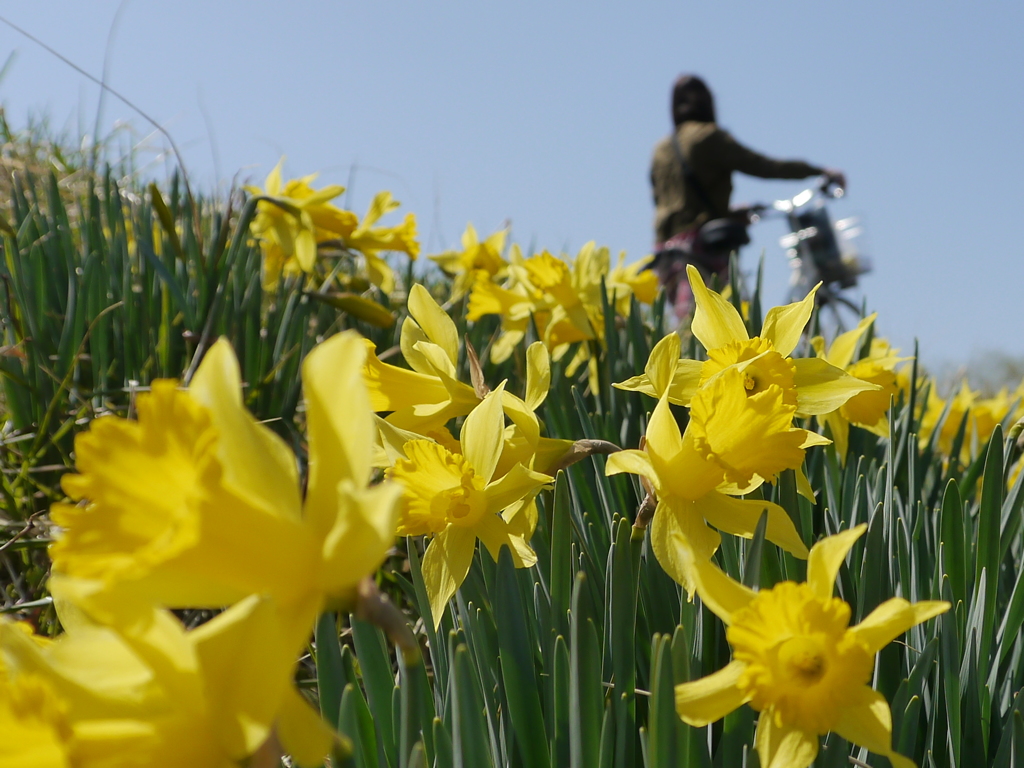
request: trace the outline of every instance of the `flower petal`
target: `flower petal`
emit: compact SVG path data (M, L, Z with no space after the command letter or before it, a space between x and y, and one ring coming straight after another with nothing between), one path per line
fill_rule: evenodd
M648 423L646 434L646 450L656 471L664 469L683 449L683 437L680 433L678 425L672 413L667 399L662 398L656 406Z
M789 357L799 342L800 338L814 308L814 297L817 289L816 285L803 300L785 306L772 308L766 314L761 333L761 337L771 341L775 350L784 357Z
M804 449L814 446L825 446L831 444L832 441L828 438L815 432L807 430L802 430L804 434L800 447Z
M674 404L687 406L699 385L703 363L697 360L681 359L677 361L675 373L668 394L668 399Z
M820 422L829 427L830 433L835 446L837 456L841 464L844 465L849 443L849 430L850 422L841 414L840 410L818 417Z
M498 515L485 515L476 526L476 533L495 561L499 559L501 547L505 546L509 547L515 568L532 567L537 561L537 555L521 535L514 533L511 525Z
M416 283L409 292L408 307L410 314L416 321L425 333L429 340L443 349L453 366L457 365L458 357L458 334L455 324L449 316L436 302L425 287Z
M856 694L856 699L848 706L843 708L839 722L834 729L836 733L848 741L889 759L894 768L917 768L913 761L893 751L891 746L892 738L891 710L886 700L881 694L864 685Z
M652 455L652 463L667 494L691 501L697 500L721 485L725 476L725 472L719 463L702 455L697 449L691 428L692 420L681 438L682 443L679 452L670 456L663 455L660 443L654 443L648 438L647 451ZM677 426L673 424L674 429L678 430ZM668 418L673 418L669 413Z
M372 410L376 412L393 412L411 408L418 404L429 403L445 403L448 399L448 393L442 382L434 375L417 372L385 363L378 359L373 341L363 340L368 352L363 370L364 379L369 393Z
M755 474L748 483L742 485L723 481L715 489L720 493L731 496L745 496L753 492L764 484L765 480L759 476Z
M767 511L768 515L767 519L766 538L794 556L805 559L808 555L808 551L788 513L779 505L766 501L750 499L737 499L713 491L695 502L696 509L710 524L722 531L750 539L754 535L761 513Z
M252 754L268 736L290 681L297 649L281 630L282 620L272 600L252 595L188 634L199 662L212 719L211 731L217 735L226 752L238 761Z
M298 521L301 515L298 475L294 454L280 437L256 421L243 405L241 391L241 378L237 359L228 341L220 338L209 350L195 374L189 390L190 397L207 408L218 434L217 452L223 466L224 484L256 506L275 516L284 516Z
M416 343L415 348L426 361L434 376L439 379L446 392L446 398L451 406L457 411L449 416L467 414L477 406L481 399L476 393L474 387L461 381L457 377L455 369L451 365L443 350L436 344L421 341ZM442 421L437 426L444 426Z
M544 344L538 341L531 344L527 350L526 394L525 401L529 408L534 411L542 404L547 397L551 381L550 356Z
M658 502L651 528L651 545L660 564L667 574L684 587L691 599L696 589L697 581L693 574L693 564L698 559L709 560L718 547L722 539L717 532L707 526L694 510L692 502L674 501L670 503L663 499ZM679 537L689 546L680 546Z
M803 442L806 438L806 432L792 427L794 407L784 403L785 391L775 384L756 394L748 396L743 374L734 366L721 371L713 382L701 388L691 401L691 420L687 428L700 455L722 466L729 481L742 485L749 483L754 475L769 479L784 469L800 466L804 458Z
M421 434L431 435L445 429L444 425L453 418L469 413L473 406L447 401L439 403L423 403L389 414L385 419L390 423L401 428Z
M536 446L540 440L540 425L532 407L526 402L506 390L503 394L501 400L504 412L520 431L529 445Z
M700 383L702 366L702 361L686 359L677 360L672 382L666 394L669 401L673 404L687 406ZM627 391L637 391L654 398L659 397L647 374L643 373L620 383L613 383L613 387Z
M893 399L899 396L900 390L896 373L870 358L866 358L849 367L848 372L853 376L880 386L880 390L860 393L852 398L840 409L840 413L852 423L884 437L888 436L888 422L886 415L890 408Z
M851 364L856 347L861 338L877 317L877 313L873 313L860 321L855 329L839 335L831 344L825 357L831 364L844 369Z
M758 719L755 742L762 768L809 768L814 761L819 751L819 740L817 735L787 726L778 726L773 721L773 714L771 710L764 710Z
M499 513L518 501L532 498L545 486L555 481L551 476L530 470L518 462L511 470L498 480L488 485L484 491L487 502L488 513Z
M727 625L731 625L733 615L738 611L748 606L756 596L756 592L726 575L715 563L708 559L695 559L691 570L696 586L696 590L705 606L717 616ZM682 545L677 537L677 544Z
M511 535L521 537L524 542L528 542L536 529L539 515L535 500L512 505L503 512L502 517L509 526L508 530Z
M813 504L816 500L815 492L811 484L804 471L802 466L794 468L794 473L796 481L797 492Z
M404 319L401 327L399 345L405 362L413 371L430 376L434 376L434 366L428 361L427 357L416 349L417 344L421 342L430 343L429 337L410 315ZM445 364L446 370L454 371L454 367L442 351L442 355L447 362Z
M808 558L807 575L807 584L819 600L826 601L832 597L835 582L839 569L856 540L867 530L867 524L863 524L823 539L812 547Z
M682 720L693 727L703 727L722 718L744 704L748 700L737 687L737 683L747 664L737 661L733 661L719 671L698 680L675 685L675 698L676 710Z
M708 350L724 346L733 341L749 339L748 334L742 318L733 305L716 292L707 289L697 269L691 265L687 265L687 276L697 305L691 325L691 331L704 346Z
M441 346L425 340L415 341L412 346L413 360L418 362L421 367L421 372L439 377L444 382L448 379L457 379L456 369L449 359L446 352ZM451 390L446 382L446 389Z
M27 631L27 625L0 619L0 647L5 670L40 677L57 684L65 705L73 711L96 713L104 709L109 713L114 706L129 711L141 709L138 692L153 683L154 671L149 658L151 654L169 670L180 675L196 674L196 661L180 623L170 612L158 610L140 600L126 607L119 597L99 594L99 601L91 600L57 641L51 642ZM137 627L155 627L158 632L158 647L153 655L153 642L137 653L138 633L132 631ZM110 618L120 621L117 631L96 622ZM59 598L64 603L73 593L63 589L69 580L62 580Z
M819 358L796 358L791 361L795 368L794 383L797 389L797 416L821 415L838 409L859 392L879 390L879 386L855 377Z
M264 185L267 196L276 196L280 195L282 187L282 170L283 164L286 158L282 156L279 161L265 179Z
M950 603L943 601L922 601L913 604L902 598L895 597L886 601L873 610L862 622L849 630L853 634L867 646L872 653L876 653L910 628L929 619L946 612L950 607Z
M374 423L377 428L380 440L380 444L387 457L387 466L394 463L400 458L406 458L404 451L405 444L410 441L424 438L420 434L397 427L379 416L374 415Z
M647 478L657 485L657 478L648 454L644 451L628 449L611 454L606 459L605 472L607 476L623 473L635 474Z
M301 768L316 768L322 765L324 758L331 748L335 735L333 731L314 709L293 687L289 686L285 691L276 728L277 734L284 749Z
M485 482L489 482L493 474L502 450L504 426L504 413L502 405L504 382L489 394L467 417L463 424L460 435L463 453L476 474L483 478Z
M332 527L323 540L324 586L329 599L347 604L354 598L355 587L363 577L370 575L379 568L395 539L397 523L401 509L402 485L394 482L383 482L366 489L358 488L344 482L336 491L335 503L339 510Z
M338 513L338 485L346 479L358 487L365 487L370 480L372 451L376 433L369 398L362 374L366 352L361 336L354 331L346 331L335 335L313 349L304 360L302 367L303 388L307 414L309 449L309 478L305 509L306 518L322 538L334 524Z
M424 554L422 562L422 573L426 591L428 596L435 629L438 627L448 602L454 595L468 573L475 550L476 535L473 530L460 526L450 525L431 540Z
M295 254L297 262L304 272L312 272L316 262L317 252L316 240L312 228L312 223L304 220L295 238Z
M361 232L369 229L383 216L398 207L397 201L394 201L390 192L385 190L377 193L371 201L370 205L357 230Z
M367 275L370 282L380 288L383 293L389 295L394 291L395 284L394 273L387 261L376 255L368 250L363 250L363 254L365 258Z
M680 358L680 352L681 346L678 334L671 332L659 341L651 352L645 367L645 372L658 399L668 392L675 375L677 362Z

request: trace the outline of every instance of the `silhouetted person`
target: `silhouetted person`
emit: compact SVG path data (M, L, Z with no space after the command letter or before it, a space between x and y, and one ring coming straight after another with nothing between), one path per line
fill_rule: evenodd
M842 172L817 166L798 160L773 160L745 147L717 125L713 95L702 79L690 74L677 79L673 88L671 106L674 131L655 146L650 174L655 206L655 261L653 265L679 318L692 314L693 298L685 273L686 263L694 264L708 283L716 276L720 287L727 281L729 254L748 241L745 231L750 215L746 209L731 209L732 173L737 171L761 178L798 179L821 175L830 183L846 186ZM709 222L715 223L701 234L701 228Z

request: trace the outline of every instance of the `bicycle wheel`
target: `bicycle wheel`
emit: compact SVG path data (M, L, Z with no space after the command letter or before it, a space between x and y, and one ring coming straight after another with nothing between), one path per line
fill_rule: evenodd
M818 294L818 320L822 334L833 338L840 334L855 328L863 316L862 307L837 291L829 289L823 285Z

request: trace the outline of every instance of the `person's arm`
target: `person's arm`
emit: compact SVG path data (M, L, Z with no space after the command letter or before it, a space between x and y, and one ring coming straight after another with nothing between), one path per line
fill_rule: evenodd
M756 177L782 179L801 179L817 175L832 176L836 174L822 167L813 165L801 160L776 160L760 154L740 144L727 131L719 130L707 139L715 145L709 148L708 156L714 157L723 169L731 171L735 170Z

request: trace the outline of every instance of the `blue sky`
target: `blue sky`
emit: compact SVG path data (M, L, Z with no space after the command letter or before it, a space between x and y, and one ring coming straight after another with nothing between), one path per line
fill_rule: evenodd
M591 239L637 259L650 249L652 209L647 174L651 147L667 130L670 82L681 72L699 72L715 91L720 122L741 141L768 154L842 168L849 175L849 196L834 207L837 215L862 215L875 271L862 280L869 307L879 312L880 330L909 351L917 336L926 365L966 362L994 349L1024 356L1024 245L1021 238L1024 117L1024 5L1017 3L586 3L338 2L298 0L285 5L257 0L132 1L125 4L110 49L109 82L167 126L183 149L189 171L206 189L240 175L259 182L284 153L290 176L320 171L323 183L351 183L347 204L361 212L376 191L389 188L417 218L428 253L456 244L467 221L486 234L511 220L513 237L525 247L575 250ZM34 112L75 136L93 132L99 89L10 29L0 25L0 56L17 55L0 87L8 119L19 125ZM98 76L118 0L51 0L0 5L0 12ZM778 241L782 223L764 222L743 255L744 268L752 270L765 250L768 298L782 302L789 270ZM143 120L112 98L105 100L100 133L127 121L147 147L163 146ZM769 182L737 176L734 201L766 200L800 191L801 182Z

